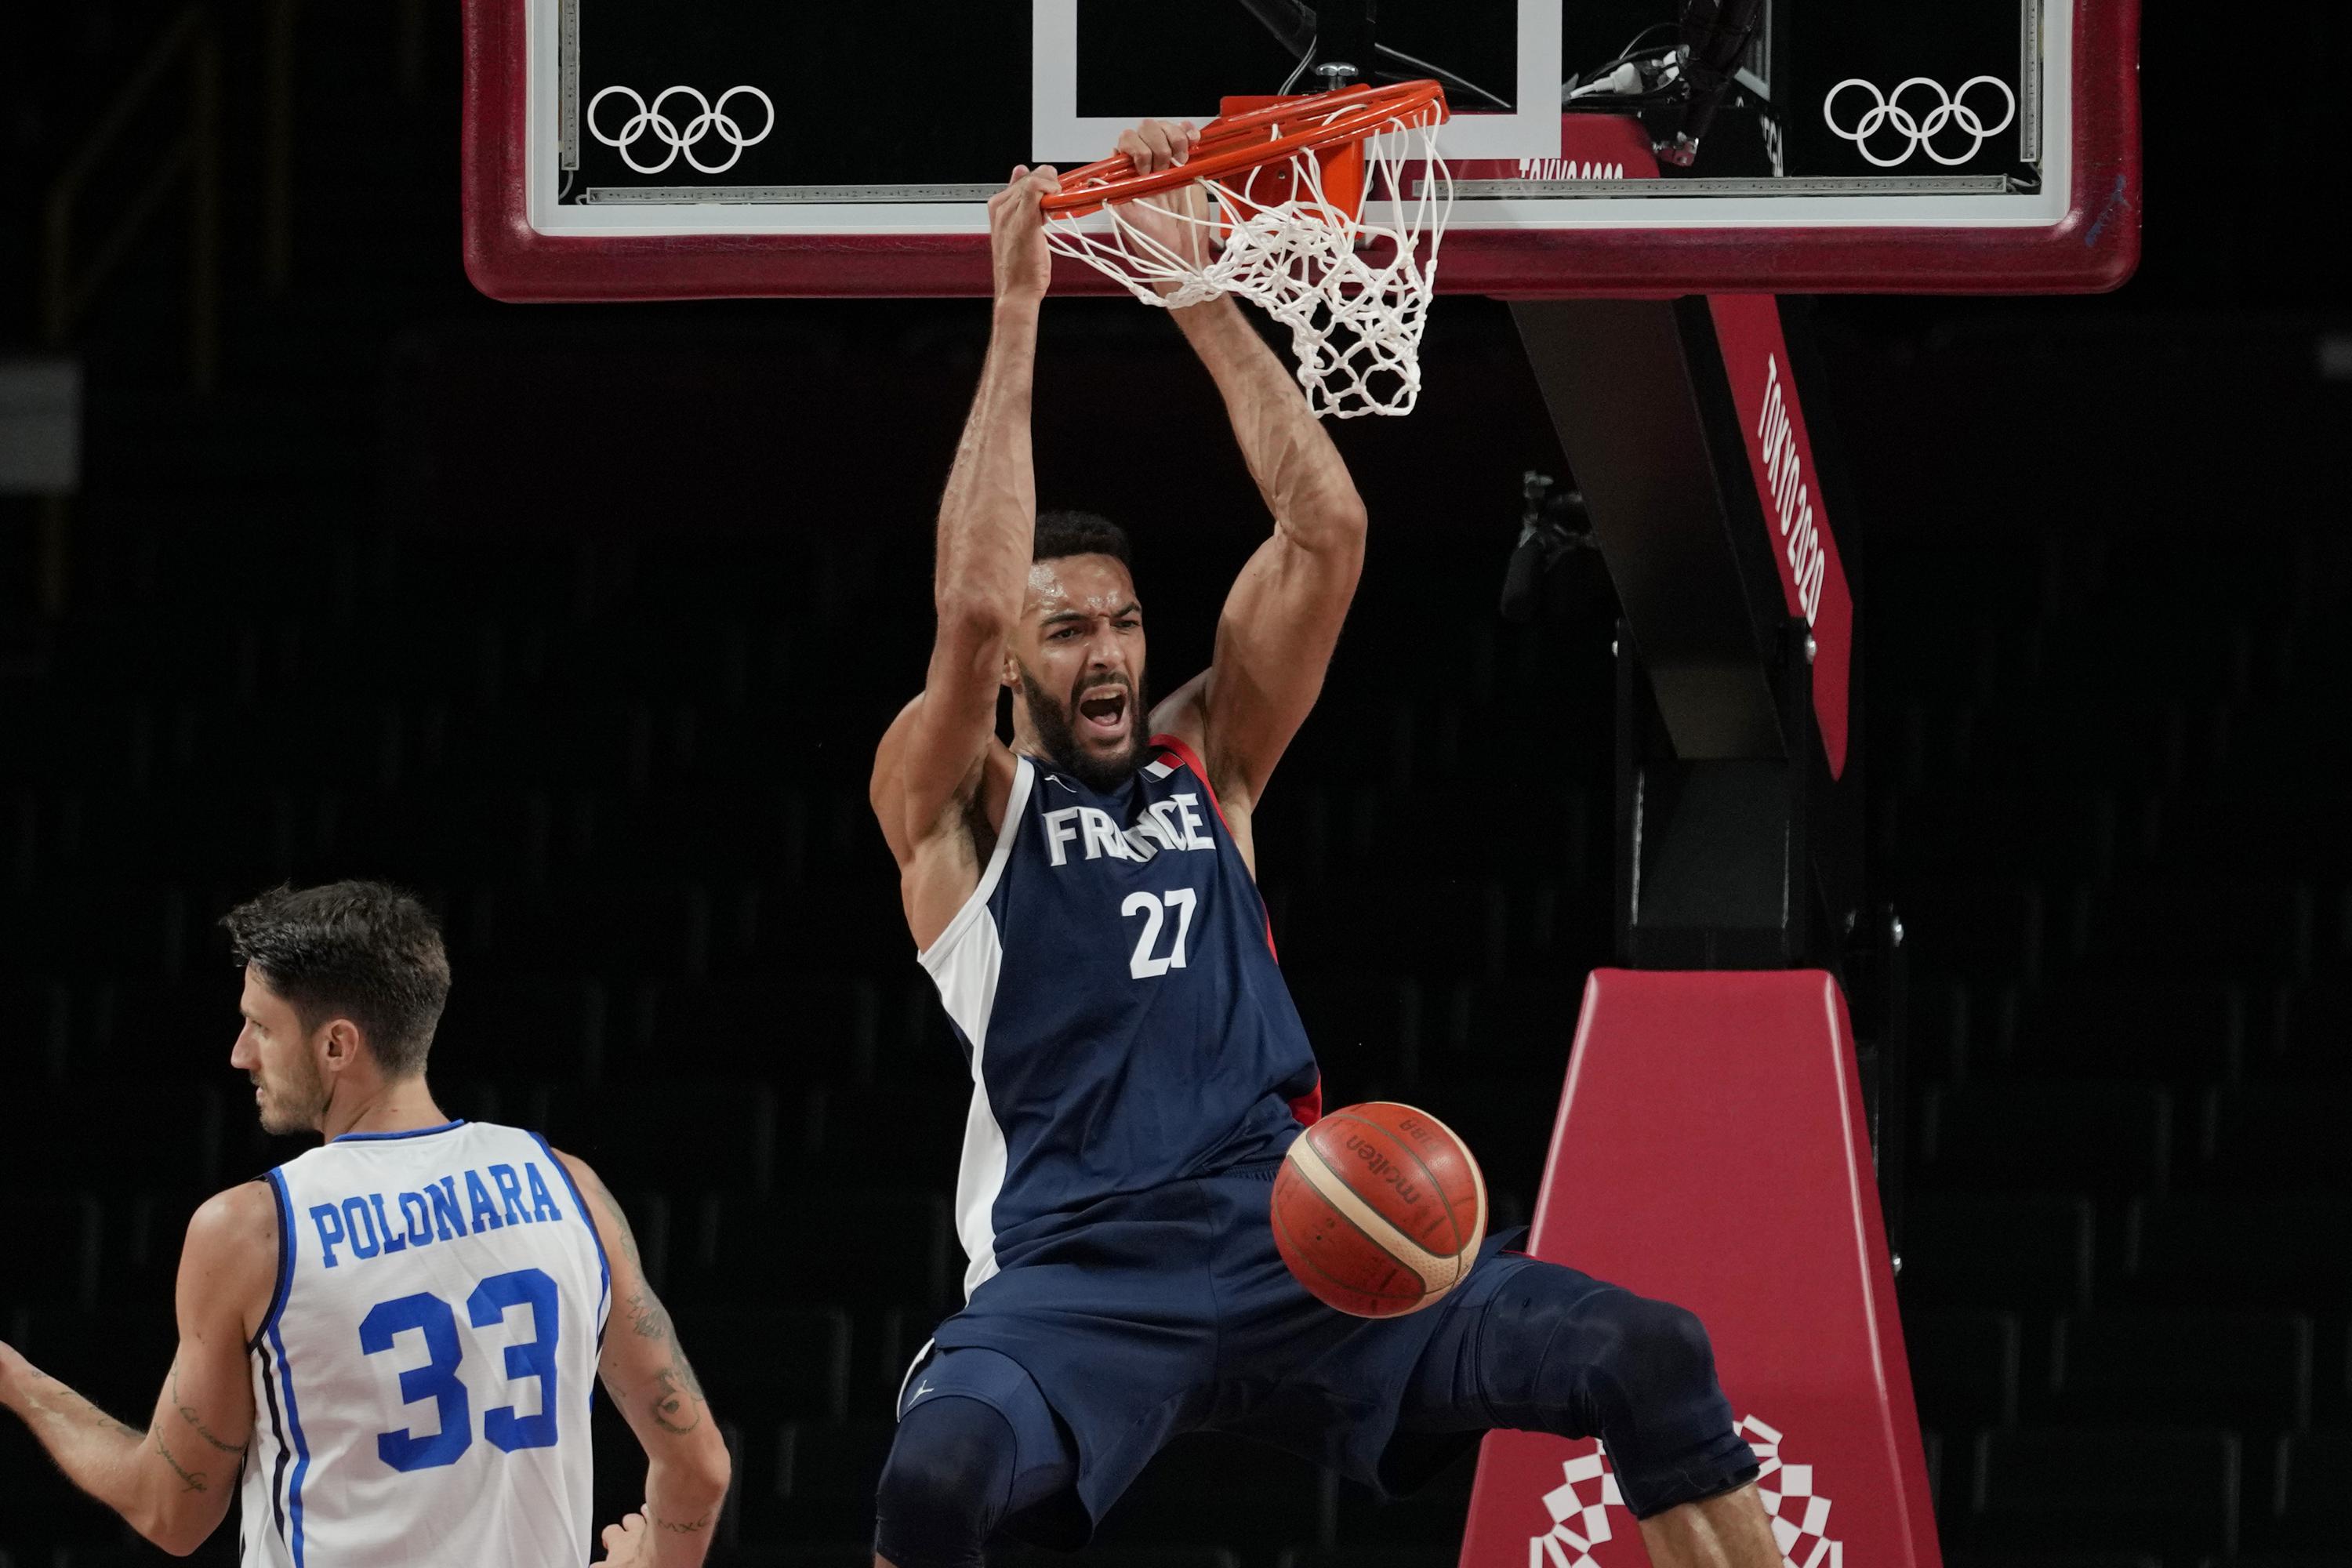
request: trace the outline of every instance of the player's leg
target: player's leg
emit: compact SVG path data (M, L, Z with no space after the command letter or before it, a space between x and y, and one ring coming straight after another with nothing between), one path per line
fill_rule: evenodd
M1076 1479L1076 1456L1034 1379L1009 1357L982 1348L942 1351L922 1365L902 1394L898 1427L877 1491L877 1568L982 1568L983 1543L1006 1520L1067 1492Z
M1769 1520L1752 1481L1725 1494L1679 1505L1638 1522L1646 1551L1654 1568L1781 1568L1784 1559L1771 1531Z
M1753 1487L1758 1467L1752 1450L1736 1433L1704 1328L1691 1312L1556 1265L1506 1254L1486 1259L1454 1300L1433 1310L1443 1314L1407 1384L1398 1425L1402 1433L1502 1427L1602 1439L1620 1489L1659 1568L1778 1568L1781 1558Z

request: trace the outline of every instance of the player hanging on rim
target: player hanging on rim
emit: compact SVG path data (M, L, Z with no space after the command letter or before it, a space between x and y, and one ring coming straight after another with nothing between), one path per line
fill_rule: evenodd
M204 1203L190 1223L176 1286L179 1346L148 1429L125 1426L0 1342L0 1394L69 1478L163 1550L186 1555L211 1535L239 1494L246 1568L577 1567L591 1532L590 1373L597 1373L649 1457L645 1510L603 1532L611 1568L694 1568L703 1561L730 1477L727 1450L616 1204L588 1165L526 1131L448 1119L434 1103L423 1069L450 980L433 917L413 900L378 883L347 882L261 895L225 918L245 971L242 1026L229 1061L251 1078L262 1125L273 1133L320 1132L324 1145ZM604 1332L615 1300L626 1331Z
M1487 1244L1468 1279L1431 1310L1377 1322L1342 1316L1310 1299L1277 1257L1267 1210L1281 1155L1320 1103L1317 1066L1273 955L1254 875L1253 808L1318 691L1361 568L1366 514L1343 464L1293 382L1229 300L1173 313L1218 388L1276 526L1233 586L1216 629L1212 667L1147 710L1144 618L1120 531L1096 517L1035 513L1029 415L1037 322L1049 269L1038 205L1056 178L1022 169L990 205L996 296L992 341L940 508L935 585L938 628L925 688L882 739L871 786L914 941L971 1059L974 1093L956 1196L969 1297L908 1376L877 1500L877 1558L890 1568L977 1568L994 1533L1075 1545L1171 1436L1208 1428L1265 1440L1391 1492L1410 1489L1490 1427L1601 1436L1654 1563L1768 1568L1780 1562L1702 1328L1688 1311ZM1153 121L1120 138L1140 170L1184 158L1190 127ZM994 732L999 689L1012 689L1013 744Z

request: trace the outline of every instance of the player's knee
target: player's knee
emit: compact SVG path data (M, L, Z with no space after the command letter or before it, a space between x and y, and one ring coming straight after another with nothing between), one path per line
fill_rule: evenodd
M1696 1315L1672 1303L1657 1300L1568 1271L1534 1265L1522 1269L1498 1291L1486 1311L1480 1361L1491 1381L1484 1392L1499 1414L1521 1413L1533 1405L1570 1431L1608 1436L1640 1413L1715 1389L1714 1360L1706 1332Z
M1599 1397L1604 1439L1612 1428L1675 1410L1717 1394L1714 1355L1706 1329L1695 1313L1671 1303L1620 1291L1604 1307L1609 1324Z
M1501 1424L1603 1440L1629 1505L1643 1515L1720 1489L1754 1472L1752 1455L1733 1431L1731 1412L1717 1382L1711 1344L1700 1320L1687 1310L1572 1273L1537 1266L1523 1268L1498 1291L1486 1311L1479 1358L1487 1408Z
M943 1395L914 1405L900 1423L878 1484L877 1500L877 1552L896 1568L981 1568L983 1543L1001 1518L1011 1485L1015 1461L1013 1428L994 1408L976 1399Z
M1709 1336L1696 1313L1673 1304L1619 1291L1605 1305L1611 1331L1592 1380L1597 1430L1608 1448L1622 1495L1635 1516L1647 1519L1677 1505L1720 1493L1755 1478L1754 1454L1734 1429L1730 1405L1719 1385Z

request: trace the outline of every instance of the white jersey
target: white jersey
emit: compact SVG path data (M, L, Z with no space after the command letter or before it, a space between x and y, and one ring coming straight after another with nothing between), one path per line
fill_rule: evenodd
M280 1248L278 1289L254 1345L256 1430L242 1483L242 1564L258 1568L577 1568L588 1558L593 1521L590 1403L611 1288L602 1244L570 1174L538 1134L492 1124L458 1121L407 1132L345 1135L269 1173L278 1207Z

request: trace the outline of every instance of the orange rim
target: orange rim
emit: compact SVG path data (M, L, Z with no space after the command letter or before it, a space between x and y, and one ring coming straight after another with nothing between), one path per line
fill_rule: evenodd
M1268 164L1302 152L1319 151L1366 139L1394 125L1420 126L1444 122L1449 117L1442 86L1433 79L1383 86L1343 89L1330 93L1301 96L1204 125L1188 163L1152 174L1137 174L1131 159L1122 153L1062 175L1062 191L1044 198L1040 206L1048 216L1085 216L1104 205L1161 194L1199 179L1217 179ZM1314 123L1286 132L1282 126L1304 116L1314 116Z

